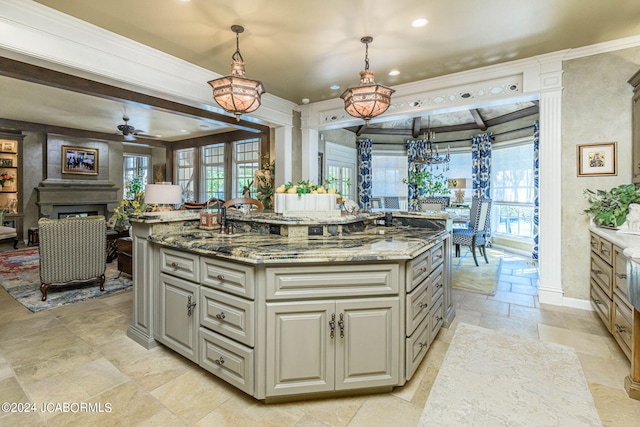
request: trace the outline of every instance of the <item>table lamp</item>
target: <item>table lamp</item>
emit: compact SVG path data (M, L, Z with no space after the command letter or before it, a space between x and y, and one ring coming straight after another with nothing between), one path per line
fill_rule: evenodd
M175 207L175 205L182 202L182 187L179 185L173 185L167 182L161 182L163 183L147 184L145 190L144 202L147 204L157 204L158 206L157 211L172 211Z
M455 198L454 203L461 204L465 202L465 193L464 188L466 188L466 178L459 178L455 179L449 179L449 188L456 188L455 194Z

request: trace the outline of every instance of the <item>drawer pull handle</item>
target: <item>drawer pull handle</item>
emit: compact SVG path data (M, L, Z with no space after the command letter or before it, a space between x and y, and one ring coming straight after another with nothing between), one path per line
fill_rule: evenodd
M335 328L335 313L332 313L331 316L331 320L329 321L330 331L330 338L332 339L334 338Z
M420 302L419 305L419 307L421 310L428 307L428 304L426 303Z
M171 262L170 266L175 269L176 268L180 265L176 262Z
M601 252L604 254L609 255L610 253L610 251L609 250L605 248L601 248Z
M428 345L428 344L420 342L418 342L418 346L422 349L427 347Z
M340 313L340 319L338 322L338 323L340 330L340 337L343 338L344 338L344 317L343 313Z
M219 274L216 276L218 280L224 280L224 275L220 274Z
M188 316L191 316L192 314L192 310L197 304L194 302L192 302L192 296L189 295L188 297L187 304L187 312Z
M590 270L593 271L591 272L597 275L603 274L603 271L599 270L592 270L594 269Z
M594 299L593 302L596 304L602 304L602 301L598 299Z
M425 267L423 267L419 269L419 274L422 274L426 272L427 270L427 268Z
M221 320L225 319L226 316L225 316L224 312L222 312L220 313L215 315L216 318Z
M615 273L616 277L618 277L620 279L626 279L628 275L620 273Z
M441 288L443 287L443 283L438 283L437 285L436 283L436 288Z
M224 358L221 355L220 358L216 360L214 360L214 363L218 365L223 365L225 362Z
M439 322L443 320L443 317L439 316L436 316L436 321Z

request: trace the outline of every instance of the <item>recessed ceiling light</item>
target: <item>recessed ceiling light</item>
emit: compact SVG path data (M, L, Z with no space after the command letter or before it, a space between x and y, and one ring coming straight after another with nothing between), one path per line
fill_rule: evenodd
M330 86L331 91L332 90L335 90L340 89L340 86L338 85L334 85Z
M389 72L389 76L396 76L400 74L400 71L398 70L392 70Z
M415 19L411 24L413 28L414 27L416 28L426 26L429 21L425 18L417 18L419 19Z
M186 133L187 131L188 130L182 129L181 128L181 132Z

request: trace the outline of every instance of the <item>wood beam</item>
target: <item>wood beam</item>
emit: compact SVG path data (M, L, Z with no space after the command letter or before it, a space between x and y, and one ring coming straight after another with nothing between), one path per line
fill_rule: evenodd
M205 119L226 124L234 128L256 133L268 133L270 127L244 120L237 121L232 117L158 97L141 93L88 79L3 57L0 57L0 75L39 84L119 102L150 108L161 111L194 118Z
M0 118L0 129L12 131L24 131L37 132L49 134L56 134L82 138L121 142L145 144L150 146L166 148L170 146L171 143L161 140L138 137L133 141L128 141L120 133L113 133L99 132L81 129L70 128L58 126L35 123Z
M487 126L480 113L477 109L473 109L469 110L474 120L478 127L481 131L486 131L487 127Z
M421 130L421 117L416 117L413 119L412 134L413 138L418 138L420 134Z

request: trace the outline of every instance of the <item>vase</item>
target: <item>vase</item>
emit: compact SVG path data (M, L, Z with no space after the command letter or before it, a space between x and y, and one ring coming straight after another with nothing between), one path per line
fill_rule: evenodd
M114 225L114 230L118 231L119 232L127 231L130 227L130 223L128 219L129 218L123 218L119 219L116 219L116 221Z

